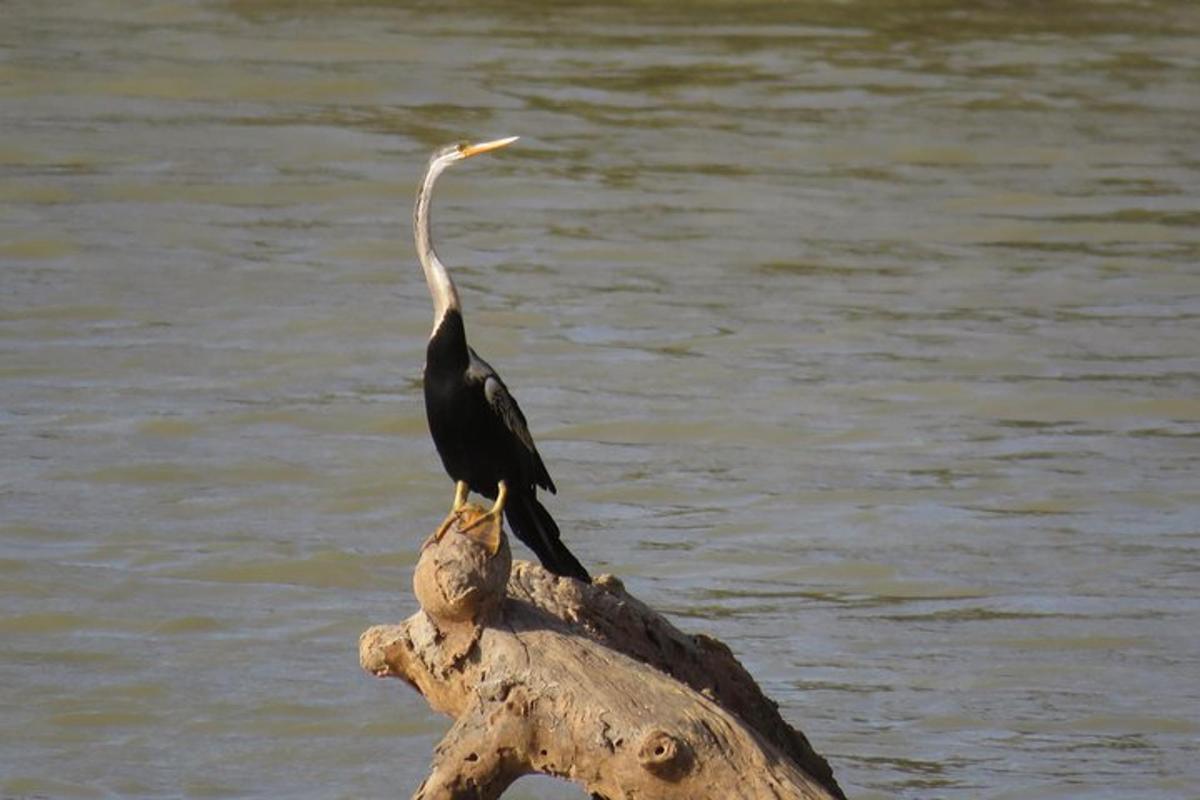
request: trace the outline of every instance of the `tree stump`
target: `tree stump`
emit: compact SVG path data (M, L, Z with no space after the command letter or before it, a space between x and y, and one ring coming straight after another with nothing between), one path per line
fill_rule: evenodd
M482 519L483 509L470 505L452 518L424 545L413 581L422 609L400 624L371 627L359 638L362 668L378 676L402 678L423 694L433 708L457 720L435 751L431 773L413 796L415 800L497 799L520 776L539 772L577 782L595 797L613 800L845 799L826 761L812 749L804 735L787 724L725 645L704 635L686 635L627 592L617 578L603 575L591 584L555 576L537 565L513 561L501 527Z

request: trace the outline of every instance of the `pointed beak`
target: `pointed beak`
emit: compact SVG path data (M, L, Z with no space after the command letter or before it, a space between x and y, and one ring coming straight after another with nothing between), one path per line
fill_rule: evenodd
M470 144L460 148L461 158L467 158L492 151L506 146L516 141L519 137L513 136L505 138L494 140L476 144Z

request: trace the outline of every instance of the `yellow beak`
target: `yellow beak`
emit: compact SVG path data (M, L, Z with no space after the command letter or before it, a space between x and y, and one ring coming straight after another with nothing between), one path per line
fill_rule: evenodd
M467 158L492 151L506 146L516 141L520 137L516 136L515 136L474 144L465 145L460 148L461 158Z

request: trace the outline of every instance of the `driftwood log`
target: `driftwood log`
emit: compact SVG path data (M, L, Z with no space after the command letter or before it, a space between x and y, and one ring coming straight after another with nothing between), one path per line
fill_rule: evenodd
M413 580L421 610L400 624L373 626L360 637L361 666L377 676L402 678L423 694L433 708L457 720L436 749L431 773L413 796L415 800L498 798L518 777L537 772L576 781L595 797L607 800L718 800L770 798L825 800L844 797L826 761L812 749L803 734L789 726L724 644L703 635L686 635L627 592L617 578L603 575L591 585L555 576L537 565L513 561L502 529L473 505L453 516L425 543Z

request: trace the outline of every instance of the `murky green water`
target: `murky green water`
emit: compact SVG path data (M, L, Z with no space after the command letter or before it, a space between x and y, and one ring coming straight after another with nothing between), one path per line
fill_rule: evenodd
M476 346L501 369L525 407L562 494L550 502L575 552L681 622L727 640L825 755L852 797L1196 797L1200 695L1200 8L1191 2L664 4L591 5L304 2L0 2L0 521L0 795L7 797L397 797L413 790L446 723L400 684L369 680L356 665L356 636L366 625L407 616L413 552L452 497L426 432L418 385L430 307L408 236L412 188L432 147L458 138L522 134L520 146L458 168L444 181L436 213L442 256L457 269ZM535 782L513 796L579 797L578 792Z

